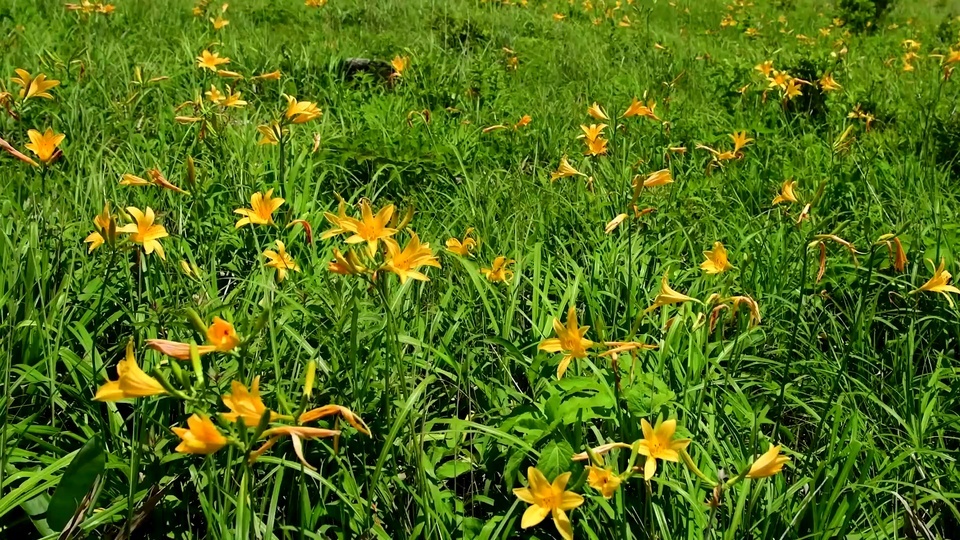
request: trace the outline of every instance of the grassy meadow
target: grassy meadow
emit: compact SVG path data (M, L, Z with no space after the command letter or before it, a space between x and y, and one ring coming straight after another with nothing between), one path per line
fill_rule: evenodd
M0 21L0 538L220 539L947 539L960 537L960 294L949 274L960 269L960 74L960 3L953 1L815 0L379 0L79 1L2 0Z

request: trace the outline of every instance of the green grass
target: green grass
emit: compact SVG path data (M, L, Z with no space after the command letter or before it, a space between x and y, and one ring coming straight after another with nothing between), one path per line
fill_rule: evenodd
M218 34L188 1L118 2L114 14L82 16L53 1L8 0L0 6L0 84L16 95L15 67L62 81L52 100L32 99L0 117L0 136L26 154L27 129L65 133L62 158L41 171L0 152L0 347L3 351L0 454L0 537L147 538L559 538L550 522L521 530L525 506L510 490L526 485L526 467L537 466L550 478L567 470L586 502L571 514L576 538L695 539L953 538L960 526L958 310L941 295L915 291L942 257L957 271L958 80L945 80L939 57L958 41L957 4L901 2L865 35L830 29L837 7L805 0L728 7L717 0L635 1L595 25L580 3L531 0L526 7L491 1L337 0L313 9L296 0L236 0L224 15L231 23ZM334 403L350 408L372 428L369 438L339 420L341 438L305 441L306 470L286 437L250 467L243 458L255 430L219 423L242 442L207 457L173 452L180 440L170 431L194 412L223 412L219 396L259 375L266 406L288 415L302 409L303 379L312 360L318 368L311 407ZM410 228L432 246L443 267L425 270L431 281L406 283L381 270L375 282L326 270L343 238L319 239L340 195L354 207L362 198L416 210ZM586 484L586 470L571 455L610 441L641 439L640 419L675 418L694 462L708 478L734 478L774 442L792 461L776 477L739 481L710 509L711 488L684 464L661 463L651 484L635 475L608 501ZM192 401L153 397L108 404L92 401L133 338L139 364L176 380L171 361L144 346L146 339L201 340L186 315L232 320L244 343L232 353L203 356L204 386ZM114 209L152 207L171 236L161 240L167 259L141 255L129 241L88 254L84 240L106 202ZM594 352L556 380L559 355L537 351L572 305L593 341L646 341L659 347L613 361ZM215 114L204 128L175 122L195 108L175 108L229 82L195 66L204 48L230 58L246 107ZM711 295L748 295L760 305L760 326L724 310L711 330L711 308L694 301L645 313L668 271L672 287L705 303ZM609 120L610 155L584 157L579 125L597 123L584 112L596 100L613 117L646 93L664 124L643 117ZM290 128L281 171L278 146L258 146L257 126L282 117L285 93L319 104L322 118ZM804 85L804 95L784 105L753 67L763 61L813 82L829 70L844 89L829 94ZM605 235L604 224L629 207L632 177L669 167L676 182L642 191L639 207L656 210ZM235 228L236 210L270 187L286 200L271 226ZM373 73L345 76L345 58L389 59L408 55L411 66L397 82ZM261 253L281 239L302 269L278 284ZM117 184L123 173L143 176L154 166L191 194ZM729 134L743 129L755 140L719 169L698 145L730 149ZM712 277L697 267L716 240L727 247L734 270ZM490 283L479 270L501 254L516 261L510 284ZM474 258L459 258L441 249L471 226L481 241ZM910 259L904 272L896 272L879 237L895 232ZM855 245L857 257L830 240L820 281L817 234L835 234ZM770 203L788 177L796 180L800 204ZM905 38L922 43L914 72L902 72ZM587 176L549 180L563 155ZM525 114L533 118L527 127L482 133L484 126L515 123ZM310 221L316 242L310 245L301 227L284 227L295 218ZM857 106L876 117L871 126L847 115ZM282 80L255 82L249 77L278 69ZM199 279L183 273L181 259L200 267ZM504 48L515 51L520 66L510 70ZM630 453L622 450L613 461L623 471ZM196 163L196 185L189 184L188 158ZM182 379L196 381L188 361ZM739 24L719 26L728 12ZM809 201L810 219L796 221ZM849 126L844 149L834 145ZM596 0L599 13L615 4Z

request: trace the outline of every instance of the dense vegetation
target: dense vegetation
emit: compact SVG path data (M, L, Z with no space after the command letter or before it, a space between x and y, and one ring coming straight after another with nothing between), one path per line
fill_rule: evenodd
M232 3L0 1L0 351L0 536L7 538L836 538L954 538L959 530L960 319L950 272L957 270L960 152L958 6L953 2L817 1L486 0L236 0Z

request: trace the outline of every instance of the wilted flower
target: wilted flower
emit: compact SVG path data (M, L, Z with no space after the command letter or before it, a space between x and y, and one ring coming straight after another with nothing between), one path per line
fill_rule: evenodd
M282 135L282 129L278 123L274 122L272 123L258 126L257 129L262 136L261 140L258 141L258 145L277 145Z
M353 251L348 251L345 257L338 248L334 248L333 252L335 260L328 264L328 271L342 275L353 275L362 273L367 270Z
M621 213L616 216L609 222L605 226L605 233L609 234L619 226L628 216L626 213Z

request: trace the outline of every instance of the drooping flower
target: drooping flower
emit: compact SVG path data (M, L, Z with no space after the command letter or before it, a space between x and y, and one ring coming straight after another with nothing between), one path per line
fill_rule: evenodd
M563 156L560 161L557 171L551 173L551 182L561 178L569 177L578 175L585 176L585 175L574 168L567 160L566 156Z
M528 467L528 488L517 488L513 490L518 499L530 505L524 513L521 520L521 527L525 529L541 523L547 516L551 516L558 531L564 540L573 540L573 526L566 512L582 505L584 501L583 497L571 491L565 491L572 473L567 472L557 476L551 484L536 467Z
M477 245L477 240L473 237L471 235L475 230L471 227L466 230L463 240L453 237L449 238L445 243L447 251L460 256L471 256L473 251Z
M233 210L235 213L245 216L236 222L235 228L239 228L249 224L258 225L269 225L273 224L272 213L284 204L285 200L279 197L275 198L272 197L274 189L272 188L265 193L257 192L252 195L250 200L251 208L242 208Z
M181 443L175 448L176 452L206 455L215 453L227 444L228 440L219 430L209 417L196 414L192 414L187 421L188 428L172 427L172 431L181 439Z
M729 263L726 249L720 241L715 242L712 250L702 252L706 259L700 266L707 274L717 274L722 273L733 268L733 265Z
M298 424L305 424L331 415L338 414L353 427L362 433L369 436L371 435L370 429L363 420L349 409L339 405L330 404L307 411L301 414L297 419Z
M755 300L748 296L742 295L730 297L733 315L736 316L740 305L742 304L746 305L749 312L749 326L754 327L760 324L761 321L761 317L758 304Z
M609 469L596 466L587 466L588 474L587 482L589 486L600 492L604 498L609 499L615 494L621 483L621 478Z
M203 355L213 352L228 352L235 348L240 343L240 339L231 323L215 316L212 323L207 329L206 334L207 340L206 344L197 346L198 355ZM179 360L189 360L191 353L191 343L177 342L164 339L147 339L146 346L161 353ZM192 272L185 261L181 261L188 274Z
M398 275L402 284L409 279L424 281L429 281L428 277L417 269L423 266L441 267L439 260L434 256L428 243L421 243L416 233L410 232L411 237L406 247L401 250L399 245L394 238L385 238L386 252L383 268Z
M117 229L117 232L121 233L130 234L130 239L134 242L142 245L145 253L148 255L156 251L161 258L165 260L165 254L162 246L158 240L169 235L163 226L155 223L155 214L151 207L147 207L145 212L135 207L127 207L127 212L135 221L135 223L131 223Z
M661 281L661 291L655 298L653 304L644 311L649 312L663 306L697 300L691 297L678 292L673 289L669 286L668 279L669 272L666 272Z
M280 70L276 70L268 73L262 73L251 78L255 81L260 80L276 81L280 79L282 74Z
M605 112L600 105L595 101L587 110L587 114L595 119L600 120L608 120L609 118Z
M286 277L288 271L293 272L300 272L300 267L286 251L284 243L280 240L276 240L277 251L267 249L262 254L269 260L265 265L276 269L277 277L277 282L282 282Z
M514 272L507 267L516 261L503 256L497 256L494 260L490 268L481 268L481 273L484 274L488 281L495 282L501 282L506 283L512 280Z
M220 57L219 53L211 53L206 48L197 59L197 67L203 69L208 69L215 72L218 70L218 66L227 64L230 62L230 58Z
M101 213L94 217L93 222L96 230L92 232L84 239L84 243L89 243L88 253L90 253L105 243L106 239L103 235L106 234L109 239L111 234L115 235L117 231L115 222L110 214L109 203L105 203L103 210Z
M288 105L284 116L293 123L298 124L305 123L320 117L322 112L315 103L308 101L298 101L294 96L287 96Z
M231 393L222 396L222 400L225 406L230 409L230 413L221 413L222 418L230 422L237 422L238 418L249 428L257 427L262 417L268 410L261 399L259 391L259 375L253 379L249 391L241 381L234 380L231 384ZM271 421L278 417L277 413L270 411Z
M781 192L774 198L772 204L775 205L785 202L798 202L798 199L795 193L796 182L792 179L786 179L781 188Z
M557 370L557 379L562 378L570 363L574 359L587 358L587 349L594 346L594 342L584 337L590 326L578 327L576 308L572 306L568 309L566 325L561 324L560 320L556 318L553 321L553 327L556 337L544 340L539 345L538 349L549 353L564 352L564 356L561 360Z
M646 117L658 121L661 119L655 114L656 103L652 99L646 104L634 97L632 102L626 111L623 113L622 117L627 118L638 116Z
M749 471L745 476L752 479L769 477L780 473L784 465L791 460L789 457L780 454L780 446L776 445L770 444L768 451L761 455L751 466Z
M672 419L661 422L654 429L646 419L642 419L641 422L644 438L638 442L637 452L647 458L643 469L645 480L650 481L655 474L657 467L657 458L666 461L676 462L680 460L679 451L683 450L691 443L690 439L673 439L676 429L676 420Z
M110 402L126 399L166 394L167 392L157 379L145 373L138 365L134 353L134 345L132 340L127 343L125 359L120 361L117 365L118 380L110 381L100 386L93 400L98 401Z
M39 73L34 78L27 70L17 68L14 72L18 75L10 80L21 87L18 95L25 101L34 97L46 99L54 99L49 90L59 85L61 81L49 79L47 79L45 74Z
M947 299L950 306L954 306L953 300L947 293L960 294L960 289L948 283L952 276L950 272L945 269L945 260L942 256L939 266L936 269L933 276L925 283L917 289L911 292L912 295L921 292L933 292L941 294Z
M261 437L268 439L260 448L251 453L249 458L248 463L252 464L279 440L282 436L289 436L293 444L294 450L300 462L307 468L311 470L316 470L316 468L308 463L303 455L302 442L303 439L310 439L332 437L340 436L341 431L303 426L291 426L285 425L271 428L264 431Z
M38 130L29 129L27 135L31 142L25 145L27 149L33 152L42 163L49 164L60 155L58 148L65 138L65 134L55 134L52 129L48 128L42 135Z
M282 135L280 124L274 122L270 124L261 125L257 127L258 132L263 136L258 142L258 145L277 145Z
M662 186L670 184L674 182L670 169L662 169L649 174L643 181L641 185L645 188L649 188ZM635 179L636 184L637 179Z
M395 210L394 205L387 205L374 215L370 202L365 199L360 202L361 219L349 217L337 218L340 227L345 231L353 234L344 241L349 244L367 242L368 252L371 257L376 253L378 242L396 234L397 230L388 226Z

